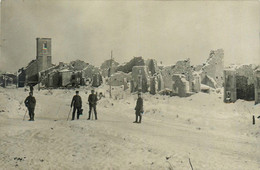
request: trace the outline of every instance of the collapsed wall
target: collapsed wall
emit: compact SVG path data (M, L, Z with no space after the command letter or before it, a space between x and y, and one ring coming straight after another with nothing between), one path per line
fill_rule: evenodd
M69 63L71 64L69 65L73 67L75 71L79 71L82 70L88 66L90 64L83 62L85 61L78 60L74 60L76 61L72 61Z
M174 74L172 78L173 82L173 95L176 95L180 97L186 97L188 92L190 91L189 87L189 83L186 79L186 76L182 74Z
M116 72L117 68L119 64L119 63L114 60L115 59L110 60L112 59L108 60L107 60L103 63L102 64L100 68L101 69L101 73L103 77L108 77Z
M109 85L114 86L119 86L124 85L131 80L131 73L127 73L129 74L122 72L116 72L118 73L114 73L113 76L112 74L108 82Z
M148 69L151 74L151 75L158 74L160 71L158 66L157 65L157 61L153 59L149 59L147 60L146 60L145 64L148 68Z
M125 73L129 73L132 72L133 67L136 66L143 66L145 65L144 61L142 57L134 57L134 58L125 64L123 65L119 65L117 69L115 70L117 71L121 71Z
M186 59L188 60L178 61L175 65L171 66L168 66L163 68L161 72L163 79L164 84L164 88L167 88L172 89L173 81L172 77L176 74L181 74L185 76L185 78L189 83L189 89L192 89L192 81L194 80L193 73L192 75L193 70L190 64L190 59Z
M201 83L209 86L213 88L218 88L223 86L224 78L223 79L224 63L224 51L223 49L220 49L216 50L212 50L209 55L209 57L206 62L201 67L201 65L196 67L195 70L198 71L200 70L201 82Z
M148 70L147 66L134 66L132 72L131 88L131 92L133 92L140 91L144 93L149 91L148 90L150 81L150 80L148 72Z
M225 69L224 72L224 76L225 80L224 85L224 102L234 102L238 99L251 100L255 100L255 73L254 73L257 67L256 66L251 64L251 65L231 66Z

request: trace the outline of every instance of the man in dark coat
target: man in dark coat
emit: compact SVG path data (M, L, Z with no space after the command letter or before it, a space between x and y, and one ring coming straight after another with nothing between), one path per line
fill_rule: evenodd
M97 113L96 109L97 101L98 101L97 96L94 92L94 90L91 90L91 93L88 98L89 106L89 116L87 120L90 120L92 108L94 109L95 118L97 121Z
M81 112L82 104L81 96L80 98L79 94L79 91L76 91L76 95L74 95L71 103L71 107L73 106L72 120L74 120L75 116L75 113L77 109L77 118L78 120Z
M141 93L138 93L138 98L136 104L136 108L135 106L136 114L135 112L136 116L136 120L132 123L141 123L143 110L143 99L141 97ZM140 117L139 121L138 122L138 117Z
M35 97L34 97L32 92L29 92L29 96L26 98L24 102L26 107L28 108L29 116L30 117L29 121L34 121L34 113L36 102L36 101Z

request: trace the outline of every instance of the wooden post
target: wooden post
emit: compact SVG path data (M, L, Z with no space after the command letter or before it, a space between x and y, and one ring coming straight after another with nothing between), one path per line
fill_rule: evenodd
M17 81L16 84L16 88L18 88L19 77L18 76L18 70L16 73L17 80L15 81Z
M110 66L110 70L109 77L111 81L111 75L112 65L112 55L113 51L111 49L111 55ZM109 92L110 94L110 98L112 98L112 93L111 89L112 91L111 86L111 82L110 83L110 88Z

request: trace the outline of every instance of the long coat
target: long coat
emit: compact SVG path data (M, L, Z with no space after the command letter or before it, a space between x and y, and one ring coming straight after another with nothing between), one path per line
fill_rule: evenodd
M90 94L88 98L89 105L93 106L97 104L98 98L97 100L97 95L95 94Z
M140 96L137 100L135 110L138 112L143 112L143 100Z
M80 96L78 95L74 95L71 103L71 108L72 106L76 107L80 107L81 109L82 105L82 101Z
M31 108L35 108L36 102L36 101L35 97L31 96L28 96L25 100L24 102L26 106L26 107Z

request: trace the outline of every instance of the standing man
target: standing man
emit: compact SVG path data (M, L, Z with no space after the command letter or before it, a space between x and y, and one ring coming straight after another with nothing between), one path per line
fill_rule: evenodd
M76 91L76 95L74 95L71 103L71 109L73 105L72 121L73 119L74 121L75 115L76 109L77 111L77 119L79 119L79 116L81 111L82 105L82 101L80 96L79 95L79 91Z
M88 98L89 106L89 118L86 120L90 120L92 108L94 109L95 119L96 121L97 119L97 114L96 110L97 100L98 102L97 96L94 92L94 90L91 90L91 93Z
M141 115L143 112L143 99L141 97L141 93L138 93L138 98L136 104L136 108L135 106L136 114L135 112L136 116L136 120L132 123L141 123L142 117L142 115ZM138 117L140 117L139 121L138 122Z
M30 117L29 121L34 121L34 113L36 102L36 101L35 97L34 97L32 92L29 92L29 96L26 98L24 102L26 107L28 108L29 116Z

